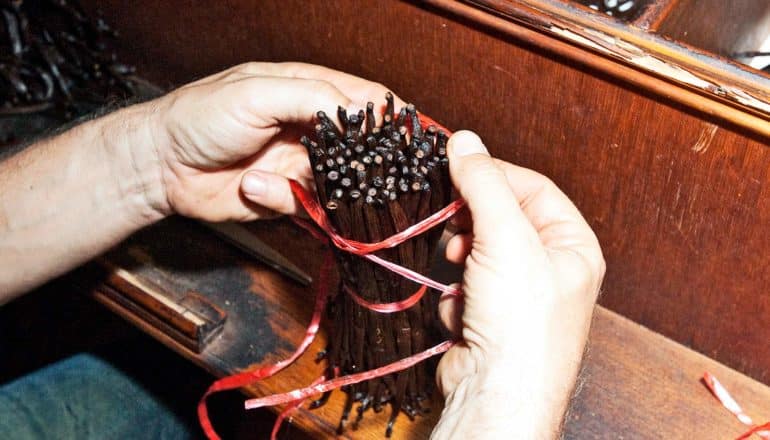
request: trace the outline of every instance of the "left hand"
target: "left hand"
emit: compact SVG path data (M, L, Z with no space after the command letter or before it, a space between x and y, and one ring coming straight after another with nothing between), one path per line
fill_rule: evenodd
M299 63L247 63L184 86L147 105L153 105L153 139L158 160L161 189L152 205L163 214L174 213L210 221L248 221L276 214L296 214L300 209L289 188L288 179L296 179L308 188L312 177L306 150L299 142L301 134L312 131L317 111L323 110L335 121L338 105L356 111L365 107L367 101L382 102L387 89L382 85L323 67Z

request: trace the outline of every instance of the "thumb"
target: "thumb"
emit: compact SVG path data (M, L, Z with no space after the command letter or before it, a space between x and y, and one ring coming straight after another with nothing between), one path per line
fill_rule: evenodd
M280 175L264 171L256 170L251 170L243 175L240 186L243 196L252 202L281 214L292 215L299 213L302 209L292 193L288 179Z
M458 131L449 139L448 148L450 172L453 183L467 204L473 220L473 228L476 239L489 243L499 238L499 234L511 229L511 222L523 218L518 202L508 183L505 174L497 165L478 136L471 131Z

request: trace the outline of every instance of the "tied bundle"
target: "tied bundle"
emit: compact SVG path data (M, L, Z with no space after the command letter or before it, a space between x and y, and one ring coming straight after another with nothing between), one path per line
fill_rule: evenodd
M209 439L219 439L208 415L207 400L212 394L249 385L274 375L293 363L306 351L317 335L327 300L332 317L331 342L321 356L329 362L326 374L304 388L246 400L245 409L287 405L276 420L271 438L276 439L283 420L295 413L312 396L322 396L311 404L316 408L326 402L331 391L341 388L348 394L339 428L344 429L354 404L359 401L354 429L368 409L378 412L390 404L391 412L386 431L389 437L399 413L403 411L412 418L429 410L425 401L431 393L433 368L423 362L450 349L457 341L448 340L432 345L440 336L435 295L425 295L429 287L446 295L462 295L461 291L433 280L422 274L427 268L441 233L437 228L466 205L461 198L447 204L450 194L447 152L447 134L409 104L395 116L393 95L388 93L382 124L375 127L374 106L369 102L366 112L348 116L343 108L338 111L342 131L322 112L318 112L319 124L315 127L317 141L301 138L310 155L318 192L313 195L297 182L290 179L291 189L313 222L296 217L291 218L316 238L329 244L316 284L316 302L305 335L291 356L278 362L222 378L212 384L198 403L198 415L202 428ZM341 270L341 281L334 295L329 296L329 272L335 258Z
M380 126L375 123L374 103L368 103L366 109L350 115L340 106L337 116L341 129L323 112L319 112L314 141L304 136L301 141L308 151L316 184L318 199L338 234L349 240L374 243L403 231L436 213L449 203L451 192L446 148L448 135L434 125L423 127L414 105L410 104L395 113L393 94L387 93ZM326 377L339 377L375 369L422 352L440 340L440 326L437 314L437 295L425 295L426 287L359 256L335 249L335 257L340 273L340 284L327 309L331 319L330 342L323 356L328 362ZM339 427L340 432L345 428L354 404L358 403L354 429L368 409L379 412L387 405L391 409L385 435L390 436L397 417L402 411L412 418L428 411L428 399L432 392L434 365L425 362L401 371L343 387L347 397ZM418 273L428 270L442 230L435 228L393 247L379 250L373 255ZM328 392L312 405L321 406L329 396Z

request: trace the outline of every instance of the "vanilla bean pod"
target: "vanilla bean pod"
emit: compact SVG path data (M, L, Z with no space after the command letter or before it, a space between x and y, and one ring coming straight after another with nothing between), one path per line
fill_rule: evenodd
M63 121L90 111L114 100L132 98L137 94L137 86L130 77L134 68L119 63L111 44L116 38L116 33L99 18L93 19L86 14L77 0L0 0L0 101L0 115L14 115L45 111L50 115Z
M303 136L301 142L307 150L314 176L319 200L337 231L346 238L363 242L377 242L405 229L436 212L448 204L451 191L446 154L447 134L433 126L421 127L416 107L409 104L396 113L394 96L388 92L379 124L376 120L374 103L368 103L366 109L350 114L342 106L336 110L340 128L323 112L317 112L318 122L314 128L315 140ZM373 311L358 304L348 291L371 303L391 303L404 300L422 287L365 259L334 249L341 280L339 290L329 304L331 321L330 342L325 353L328 364L327 376L344 375L373 369L423 351L437 342L440 336L436 292L427 292L418 303L406 310L385 314ZM347 395L339 427L340 432L345 429L354 406L358 404L352 427L356 428L367 410L381 411L385 405L391 408L385 435L391 435L398 413L403 412L411 418L426 412L425 400L432 392L432 363L422 363L403 371L342 388ZM379 257L421 273L427 273L441 230L437 228L412 238L393 248L383 249L374 253ZM314 407L322 405L328 397L328 393L314 403Z

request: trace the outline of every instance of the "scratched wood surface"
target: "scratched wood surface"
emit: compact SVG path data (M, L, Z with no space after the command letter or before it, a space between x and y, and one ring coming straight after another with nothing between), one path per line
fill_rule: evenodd
M591 333L582 386L565 426L565 438L584 439L632 438L637 439L731 438L742 432L743 426L715 401L698 379L706 370L717 376L741 403L748 414L759 419L770 416L770 388L601 307L597 310ZM279 276L271 270L218 240L206 230L187 220L171 219L135 236L107 257L114 264L125 268L135 275L152 279L166 288L185 292L192 289L219 303L229 314L224 330L200 355L194 352L104 296L96 294L106 305L184 356L219 376L275 362L287 356L301 339L310 316L313 292ZM298 362L272 378L249 388L248 394L258 396L287 391L308 384L321 374L323 366L315 363L315 354L325 346L326 339L324 331ZM286 220L253 224L254 231L266 241L285 250L302 250L294 259L316 275L321 249ZM342 409L343 395L337 391L326 406L316 410L304 409L292 419L302 430L317 438L332 437ZM394 439L427 438L440 413L440 400L434 397L432 414L413 422L402 416L396 424ZM357 431L349 431L342 438L363 439L383 439L387 415L386 411L379 414L368 414Z
M296 60L323 64L382 82L452 129L469 128L479 132L495 155L549 175L577 204L602 241L609 268L601 304L763 381L770 381L770 352L763 318L770 310L769 236L765 231L770 217L769 153L765 139L707 113L723 105L706 96L685 90L700 101L674 101L670 83L585 51L509 20L459 3L436 1L434 6L401 2L302 1L229 1L194 5L180 1L153 3L152 12L115 0L98 2L107 19L122 31L125 58L139 66L139 71L160 85L174 85L246 60ZM496 2L507 15L519 2Z

